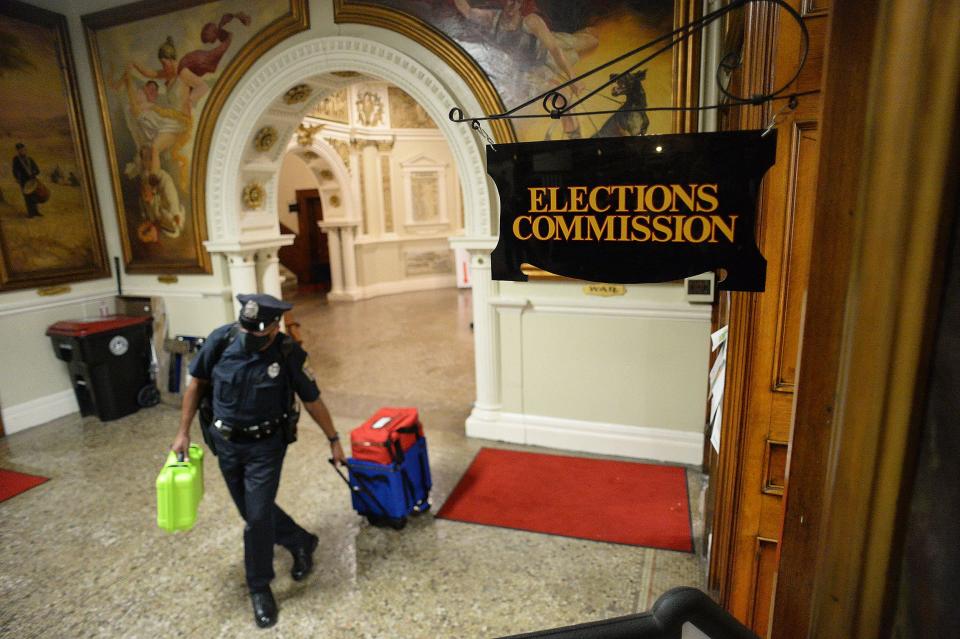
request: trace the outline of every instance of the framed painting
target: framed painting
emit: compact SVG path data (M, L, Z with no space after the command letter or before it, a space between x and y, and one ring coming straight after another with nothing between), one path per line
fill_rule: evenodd
M110 276L97 201L91 176L89 150L85 134L66 20L62 15L12 1L0 4L0 129L0 149L7 154L0 162L0 290L37 287Z
M501 113L677 28L699 14L699 3L692 0L489 0L334 0L335 21L369 24L397 31L420 43L438 55L467 81L486 114ZM492 121L491 126L498 142L534 141L583 137L677 133L694 131L696 121L692 113L663 111L593 115L593 112L643 107L692 106L696 100L699 38L694 36L590 97L573 110L585 115L555 119L547 117ZM563 92L570 102L588 94L641 60L642 56L634 56L581 80ZM546 115L539 101L517 112L524 115Z
M82 16L96 81L126 270L133 273L194 273L211 271L209 256L202 244L206 237L204 186L210 139L217 117L233 85L263 52L288 36L309 27L305 0L147 0Z

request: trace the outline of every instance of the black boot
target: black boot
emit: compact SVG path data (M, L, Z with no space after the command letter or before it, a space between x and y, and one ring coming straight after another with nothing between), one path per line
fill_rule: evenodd
M267 628L273 626L277 622L278 616L278 610L276 602L269 587L265 590L251 593L251 597L254 613L255 623L261 628Z
M313 563L313 554L318 544L318 537L314 535L310 535L309 541L304 545L292 551L293 559L293 564L291 572L291 576L295 581L299 581L303 579L312 571Z

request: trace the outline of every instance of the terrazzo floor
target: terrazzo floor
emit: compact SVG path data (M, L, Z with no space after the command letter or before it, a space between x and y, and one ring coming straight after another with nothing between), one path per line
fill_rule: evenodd
M302 583L290 579L291 556L278 547L273 589L280 606L279 624L265 631L255 627L243 579L241 523L214 463L207 465L206 493L196 527L188 533L165 534L156 527L154 482L177 424L178 409L164 404L109 423L73 415L0 439L0 467L51 477L51 481L0 504L0 637L244 637L393 638L494 637L646 611L660 594L677 585L703 586L699 555L586 541L437 519L428 513L412 520L402 532L371 527L350 509L348 491L326 462L329 449L319 430L304 416L299 442L288 451L278 501L300 524L320 535L316 571ZM462 428L474 393L469 293L450 289L378 298L352 304L328 305L317 299L294 300L306 346L339 431L345 434L380 404L419 405L430 446L434 511L443 503L481 446L548 452L543 449L465 438ZM691 467L687 474L697 540L700 473Z

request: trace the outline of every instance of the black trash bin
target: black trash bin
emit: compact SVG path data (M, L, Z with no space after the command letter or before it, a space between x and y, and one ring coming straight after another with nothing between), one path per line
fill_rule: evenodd
M95 415L104 422L134 413L141 407L156 404L159 394L151 375L152 355L151 343L152 331L152 318L148 316L140 317L115 315L88 320L71 320L58 322L47 328L46 335L50 336L56 356L67 363L74 389L82 415Z

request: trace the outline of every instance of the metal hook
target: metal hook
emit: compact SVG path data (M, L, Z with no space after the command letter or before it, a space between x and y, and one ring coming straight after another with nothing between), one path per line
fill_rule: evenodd
M792 100L786 104L775 114L771 118L766 129L762 132L760 137L765 137L773 130L777 123L777 118L786 111L793 108L793 100Z
M496 151L495 142L491 136L482 128L477 120L472 120L471 126L486 142L491 148L495 153Z

